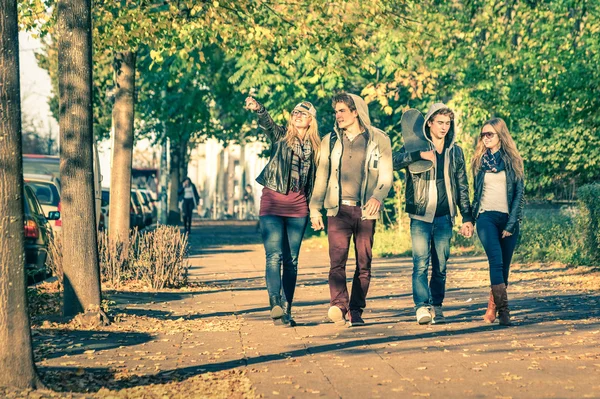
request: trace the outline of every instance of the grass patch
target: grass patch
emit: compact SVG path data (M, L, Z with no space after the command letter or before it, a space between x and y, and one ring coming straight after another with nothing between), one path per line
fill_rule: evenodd
M558 262L569 265L591 265L582 258L582 239L577 225L578 211L573 207L564 206L545 208L526 208L519 238L519 242L514 255L514 261L526 263L542 262L543 263ZM411 256L411 241L409 224L408 220L403 220L398 224L387 228L379 223L374 239L373 256L378 257ZM455 225L451 245L451 252L453 256L462 255L486 255L476 233L470 238L465 238L458 234L459 225ZM327 235L322 231L320 235L306 238L303 245L313 249L328 249ZM352 242L350 252L353 253Z

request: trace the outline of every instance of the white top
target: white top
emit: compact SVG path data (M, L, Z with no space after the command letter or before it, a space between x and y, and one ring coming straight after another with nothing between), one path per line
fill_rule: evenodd
M189 186L184 188L184 199L194 199L194 195L192 186Z
M485 173L483 187L480 209L480 213L487 211L495 211L508 214L509 212L507 197L506 174L504 170L496 173Z

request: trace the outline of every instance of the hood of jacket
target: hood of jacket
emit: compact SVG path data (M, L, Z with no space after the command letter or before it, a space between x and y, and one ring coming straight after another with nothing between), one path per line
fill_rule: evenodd
M372 136L372 128L370 119L369 114L368 106L364 100L359 96L354 94L348 93L354 102L358 114L358 118L360 122L365 128L369 133L370 136ZM334 125L334 130L339 137L341 129L338 127L337 120Z
M440 103L434 103L429 109L424 119L425 119L423 126L424 134L427 139L432 142L428 124L428 122L431 118L433 114L441 109L446 108L450 108L443 103L439 102ZM453 145L455 141L455 121L452 119L450 129L446 136L445 141L445 146L449 147Z

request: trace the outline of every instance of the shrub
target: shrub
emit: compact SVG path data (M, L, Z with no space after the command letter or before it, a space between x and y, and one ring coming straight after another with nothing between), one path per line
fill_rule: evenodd
M577 230L580 235L582 249L581 253L582 261L587 263L598 264L600 261L600 184L589 184L579 188L577 192L578 196L579 214L576 219L577 221Z
M130 265L134 262L135 250L138 239L138 233L137 229L133 229L130 234L129 241L125 242L117 240L110 240L107 233L103 232L98 234L98 252L100 267L101 281L110 285L115 288L119 288L122 283L130 280L134 277L131 271Z
M144 281L155 289L161 289L167 287L178 287L186 283L187 279L187 271L189 267L186 259L188 247L187 236L181 234L177 227L169 226L160 226L153 231L140 236L132 265L132 270L135 274L137 279Z
M61 235L57 234L50 234L49 239L48 254L46 260L46 265L52 274L57 277L58 283L58 288L62 290L63 282L63 277L62 254L62 242Z
M579 248L572 208L565 207L560 209L550 209L526 210L520 233L519 243L515 253L515 259L524 262L559 262L569 264L574 264Z

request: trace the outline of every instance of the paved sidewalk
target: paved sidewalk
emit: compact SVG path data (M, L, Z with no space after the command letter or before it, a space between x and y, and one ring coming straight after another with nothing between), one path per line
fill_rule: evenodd
M448 268L447 295L444 308L448 324L420 326L415 322L410 284L412 265L410 258L374 259L372 281L365 313L366 326L354 328L336 326L326 320L329 295L327 283L328 261L326 249L304 247L301 254L294 312L299 326L290 329L273 323L268 316L268 300L264 285L264 253L256 226L248 223L208 223L193 228L190 279L199 285L196 289L158 293L121 293L113 296L124 316L153 317L167 329L137 331L133 327L115 344L97 346L96 361L110 361L131 371L180 380L210 372L244 370L257 395L267 398L403 398L420 397L443 398L600 398L600 275L583 268L567 269L561 266L515 267L508 296L516 326L506 328L483 323L481 318L487 303L487 272L484 258L453 257ZM65 351L75 363L93 348L88 338L79 352ZM63 363L55 358L43 362L44 368Z

